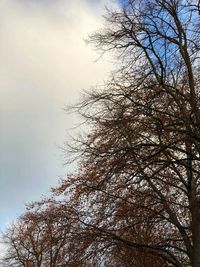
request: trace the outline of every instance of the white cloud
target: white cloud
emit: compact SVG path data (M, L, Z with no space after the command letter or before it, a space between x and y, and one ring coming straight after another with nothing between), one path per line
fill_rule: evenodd
M105 63L101 62L97 64L92 64L97 55L91 52L91 47L86 47L83 39L101 24L95 15L93 9L83 0L81 1L61 1L57 8L53 7L32 9L15 3L17 1L10 1L13 5L5 4L5 1L1 3L1 7L0 34L1 38L0 47L0 63L1 87L16 88L18 93L31 83L31 87L35 90L42 88L42 93L46 89L51 97L63 98L63 94L68 96L74 94L73 91L102 79L105 75Z
M86 89L107 78L111 65L105 59L94 63L97 56L91 48L85 44L84 39L93 31L101 26L101 14L105 1L96 1L96 5L91 6L91 1L83 0L59 0L55 1L23 0L1 0L0 5L0 122L1 127L0 138L0 163L1 167L0 174L1 183L0 208L1 213L14 213L22 208L22 203L31 199L36 199L56 178L55 176L62 172L58 156L59 152L55 144L60 144L64 141L65 131L71 124L71 119L65 116L62 109L64 105L75 100L78 96L81 89Z

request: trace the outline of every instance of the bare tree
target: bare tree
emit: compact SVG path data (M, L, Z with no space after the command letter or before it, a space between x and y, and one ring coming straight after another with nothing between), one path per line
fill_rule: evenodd
M51 200L56 205L56 222L62 222L67 235L65 242L65 255L70 255L70 260L62 266L101 266L154 267L158 266L200 267L200 115L199 102L200 70L199 66L200 28L199 1L175 0L122 0L116 10L107 10L105 27L91 36L90 40L102 54L109 51L117 55L118 68L113 77L107 84L86 94L76 109L86 120L91 127L90 134L69 147L80 156L79 168L76 173L64 179L58 187L54 189L54 195ZM52 238L59 227L59 225L45 223L45 244L52 244L47 234ZM47 215L43 212L42 222L46 222ZM32 221L29 214L25 225ZM37 210L34 218L42 216ZM53 260L53 251L48 259ZM59 245L58 241L55 246L55 252ZM20 254L15 257L20 260Z
M20 266L29 267L42 267L74 266L75 259L71 263L71 252L73 247L72 244L75 241L71 239L72 233L71 221L68 215L67 209L52 203L49 199L49 201L45 201L34 203L31 209L22 215L17 222L12 224L7 230L4 236L4 240L8 246L7 254L4 260L4 264L15 267ZM80 266L80 262L77 258L76 263Z
M99 230L103 237L107 236L107 241L111 245L114 239L116 245L120 243L132 247L133 251L161 259L169 264L179 267L184 266L200 267L200 194L199 190L200 144L199 74L199 51L200 47L199 26L199 1L169 0L128 0L122 2L117 10L108 10L105 28L92 35L90 40L101 53L112 51L117 54L120 66L113 79L103 88L97 89L87 95L76 109L91 123L92 129L87 138L80 140L78 149L76 143L74 150L81 154L80 171L66 182L66 189L70 184L76 188L74 197L79 199L80 203L88 203L88 209L83 209L83 205L79 205L79 213L82 221ZM100 248L103 243L99 242Z

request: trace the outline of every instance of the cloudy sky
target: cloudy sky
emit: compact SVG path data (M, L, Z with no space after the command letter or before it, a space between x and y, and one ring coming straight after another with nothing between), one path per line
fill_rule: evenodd
M74 116L65 114L63 110L64 106L77 100L82 89L87 89L96 84L100 83L107 78L113 64L106 58L102 59L95 63L98 56L84 41L88 34L101 27L105 3L112 1L100 0L0 0L0 7L0 186L0 228L2 229L24 209L24 203L37 199L48 191L50 186L56 184L59 176L62 176L69 171L66 166L64 168L61 153L58 147L62 145L66 138L67 133L74 123Z

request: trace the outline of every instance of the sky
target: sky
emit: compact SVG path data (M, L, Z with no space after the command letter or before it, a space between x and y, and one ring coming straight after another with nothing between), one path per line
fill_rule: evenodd
M56 185L59 177L62 177L70 171L70 167L64 166L63 156L60 149L67 137L70 130L77 122L75 115L67 115L64 111L65 105L77 102L81 91L101 83L107 79L112 68L112 61L106 56L97 61L98 55L91 46L85 44L85 40L88 35L101 27L105 4L114 4L107 0L0 0L0 7L0 142L0 229L4 230L6 226L24 210L24 204L30 201L39 199L41 195L45 195L51 187Z

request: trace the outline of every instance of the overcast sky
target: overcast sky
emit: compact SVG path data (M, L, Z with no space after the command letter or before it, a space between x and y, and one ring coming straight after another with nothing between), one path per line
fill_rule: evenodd
M66 116L63 110L65 105L77 101L81 89L87 89L96 84L100 83L107 78L112 64L105 58L95 62L98 56L84 41L88 34L101 27L105 3L112 1L98 0L0 0L0 7L0 184L0 228L3 228L24 209L24 203L33 200L38 200L40 196L48 191L50 186L56 184L59 176L63 176L68 170L62 164L61 152L58 148L65 140L67 131L73 124L73 116Z

